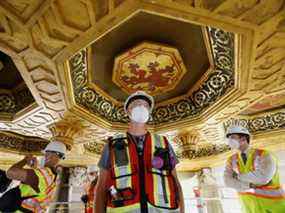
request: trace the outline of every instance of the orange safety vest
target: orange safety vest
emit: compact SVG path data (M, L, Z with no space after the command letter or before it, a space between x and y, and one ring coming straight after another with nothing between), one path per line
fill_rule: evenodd
M87 194L87 198L88 198L86 206L86 211L84 212L89 213L93 213L94 205L95 196L95 192L96 184L92 184L92 182L88 187Z
M146 198L145 203L150 213L152 209L157 209L169 212L179 212L178 199L178 189L171 171L171 169L165 170L154 168L153 163L154 155L157 148L162 148L169 152L169 145L167 140L165 137L153 134L147 133L144 143L143 156L139 156L135 142L130 135L118 139L110 140L109 145L110 150L111 172L111 176L108 181L108 187L114 186L122 199L119 203L112 202L114 199L111 194L108 195L107 212L141 212L141 200ZM141 197L141 189L140 185L144 187L145 191L145 197ZM121 143L118 147L117 143Z
M31 198L23 200L22 204L21 206L26 209L31 210L31 211L40 213L41 212L45 212L49 204L49 203L53 198L53 196L55 192L56 183L55 182L56 175L52 172L50 168L46 167L42 168L39 168L34 170L36 175L38 176L39 182L39 187L40 191L39 193L35 192L33 188L28 185L24 184L20 184L21 197L26 197L36 195L38 196Z

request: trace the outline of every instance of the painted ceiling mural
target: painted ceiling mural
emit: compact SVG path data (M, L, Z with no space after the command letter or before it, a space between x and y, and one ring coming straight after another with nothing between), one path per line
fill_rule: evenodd
M143 42L130 50L115 58L115 62L113 72L113 81L128 94L130 94L138 90L142 90L153 96L154 96L160 93L164 93L174 88L180 81L186 71L183 61L177 49L158 44L147 42Z

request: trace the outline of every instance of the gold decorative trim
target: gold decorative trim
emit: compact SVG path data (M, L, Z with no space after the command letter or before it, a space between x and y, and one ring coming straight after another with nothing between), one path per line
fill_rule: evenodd
M50 141L41 138L25 136L10 132L6 132L0 131L0 150L13 153L22 154L33 154L40 155L42 150L44 149L49 142Z

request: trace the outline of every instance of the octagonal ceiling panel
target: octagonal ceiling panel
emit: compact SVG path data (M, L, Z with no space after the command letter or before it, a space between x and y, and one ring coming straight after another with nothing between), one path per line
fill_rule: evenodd
M232 33L221 31L223 30L207 27L207 36L209 36L209 40L214 63L212 68L208 70L207 74L197 81L195 87L187 88L187 92L182 96L177 96L173 99L166 102L159 103L159 100L153 112L152 119L149 123L154 125L161 124L168 124L186 119L190 119L198 116L209 107L211 106L234 87L234 62L234 37ZM122 102L118 103L96 88L92 87L93 82L90 84L88 77L90 73L88 60L90 52L84 49L69 60L69 65L75 103L89 111L94 115L102 118L109 122L123 123L127 123L128 119L122 107ZM116 97L114 93L109 93L109 96ZM105 78L111 78L107 74ZM186 83L183 79L181 82Z
M149 42L144 42L123 53L115 58L115 63L113 71L113 82L128 94L130 94L138 90L142 90L154 96L160 94L167 92L175 88L186 72L186 70L181 57L177 49L172 47L166 46L162 44L157 44Z

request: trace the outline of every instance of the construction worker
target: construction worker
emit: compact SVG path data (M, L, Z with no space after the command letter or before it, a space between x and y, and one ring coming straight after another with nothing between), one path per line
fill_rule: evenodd
M89 165L87 169L87 177L88 181L86 185L85 186L85 193L81 198L82 202L84 202L85 206L85 213L92 213L94 212L94 208L95 192L97 182L98 178L98 169L96 165Z
M161 136L147 132L146 123L149 120L150 114L154 106L154 102L153 97L142 91L137 91L125 100L124 109L130 119L129 126L126 134L117 137L109 138L108 144L105 145L101 158L98 164L100 169L96 193L95 208L95 213L112 212L117 212L121 213L126 212L140 212L144 213L149 212L184 212L184 202L182 190L177 176L175 167L178 161L172 148L166 137Z
M21 182L19 186L10 190L3 195L0 200L0 211L7 212L44 212L47 208L49 203L52 199L55 191L56 182L56 167L61 159L64 159L66 152L66 147L62 142L54 141L49 143L43 151L44 155L42 165L38 167L37 159L31 155L26 156L24 159L16 163L9 168L7 172L7 177L12 180L17 180ZM27 164L30 168L24 168Z
M262 149L255 149L250 147L250 134L247 128L240 126L233 126L228 129L226 135L229 146L237 152L230 157L227 161L224 177L225 185L237 190L242 204L243 211L247 213L281 213L285 212L285 194L280 184L278 167L276 158L267 151Z

